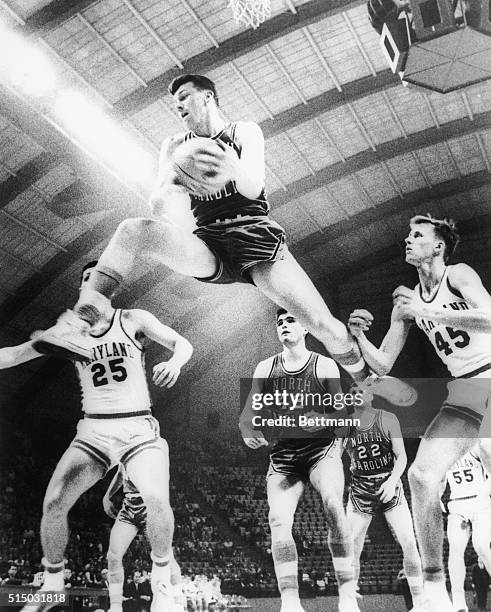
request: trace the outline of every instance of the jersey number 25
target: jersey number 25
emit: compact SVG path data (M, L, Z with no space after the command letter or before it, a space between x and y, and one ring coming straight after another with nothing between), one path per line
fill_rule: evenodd
M91 372L93 373L93 383L95 387L103 386L109 384L108 373L105 365L101 363L94 363L91 368ZM112 380L118 382L124 381L127 377L127 370L122 366L124 359L122 358L118 358L109 361L108 363Z

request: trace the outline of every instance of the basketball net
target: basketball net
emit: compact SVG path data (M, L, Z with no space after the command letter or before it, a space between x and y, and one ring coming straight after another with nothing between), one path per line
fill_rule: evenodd
M254 29L258 28L263 22L271 17L271 9L270 0L229 0L229 5L232 9L235 21L238 23Z

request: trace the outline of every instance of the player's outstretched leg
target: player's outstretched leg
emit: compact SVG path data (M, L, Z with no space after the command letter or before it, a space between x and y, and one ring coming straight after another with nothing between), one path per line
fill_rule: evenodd
M80 496L104 476L107 468L78 448L69 447L58 463L48 485L43 504L43 513L41 521L41 541L43 553L44 579L41 591L64 592L64 559L65 551L68 541L68 513ZM56 603L42 602L38 604L27 604L21 612L41 612L49 609L57 605Z
M271 531L271 547L276 577L281 598L281 612L305 612L300 602L298 580L298 559L296 546L292 534L292 530L295 512L304 487L302 480L292 480L287 476L275 473L269 473L267 481L267 492L269 508L269 523Z
M475 514L472 524L472 541L474 549L479 557L483 562L487 571L491 576L491 550L490 546L491 538L491 528L489 508L489 504L487 504L488 508L484 511Z
M413 602L413 608L411 612L422 612L426 610L424 606L423 581L421 560L419 554L415 537L412 518L406 499L404 497L400 504L385 513L385 517L402 549L403 555L403 565Z
M180 567L175 558L173 553L172 553L170 569L170 579L172 587L173 596L174 604L174 608L171 612L184 612L187 607L185 597L183 593L182 576Z
M368 372L356 341L349 333L345 325L333 316L323 299L308 276L294 258L289 251L285 251L285 257L272 263L260 263L251 268L251 276L255 284L266 296L289 312L313 335L322 342L333 358L358 382L367 378Z
M109 612L122 612L124 576L123 558L131 543L138 533L137 527L121 520L117 517L111 531L107 556L110 608Z
M176 271L189 276L210 277L215 273L217 266L216 258L203 241L166 219L130 218L120 224L100 258L88 281L82 288L79 299L73 310L63 314L56 325L47 330L36 339L36 350L43 353L56 354L75 360L87 360L91 357L89 333L90 327L96 323L102 311L107 307L107 302L124 281L130 281L135 263L165 265Z
M372 515L359 512L355 509L350 499L349 498L347 508L347 518L353 533L354 551L354 577L356 590L358 590L358 585L361 571L360 562L368 528L372 520Z
M310 480L315 489L320 493L328 526L328 543L332 558L339 594L339 612L359 612L356 594L356 583L354 561L353 534L351 526L347 518L343 504L344 476L343 466L340 455L340 450L333 448L331 453L321 460L310 473ZM335 446L339 443L335 442Z
M447 534L449 545L448 568L451 587L453 605L456 612L467 612L467 607L464 588L466 572L465 561L464 556L466 547L470 537L471 531L469 523L463 519L463 517L456 514L450 514L448 518L447 529Z
M160 448L153 447L141 449L126 461L125 465L129 477L139 491L147 510L147 537L151 547L152 567L152 578L151 582L154 595L151 608L151 612L168 612L172 604L171 585L171 574L172 540L174 528L174 518L169 499L169 472L168 449L167 444L164 440Z
M446 589L443 562L443 522L440 504L440 490L447 470L471 448L477 435L478 425L474 422L457 419L451 414L442 411L434 418L421 442L416 458L409 470L409 479L411 491L414 524L423 566L425 597L432 612L454 612Z

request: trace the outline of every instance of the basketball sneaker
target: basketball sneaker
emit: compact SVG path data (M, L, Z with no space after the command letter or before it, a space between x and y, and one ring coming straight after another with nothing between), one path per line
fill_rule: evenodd
M354 594L348 593L350 594L344 594L339 596L339 603L338 612L360 612L360 609L358 605L358 599L356 593Z
M150 612L169 612L173 609L174 603L171 589L163 581L151 581L153 597L150 609Z
M280 609L280 612L305 612L305 611L300 602L300 600L299 599L297 603L290 602L287 604L283 602Z
M298 595L291 595L287 592L286 597L283 593L281 604L280 612L305 612Z
M92 356L92 348L93 341L89 335L90 325L81 319L72 311L68 310L59 317L56 324L35 337L32 345L34 349L40 353L45 354L59 356L75 361L89 361Z

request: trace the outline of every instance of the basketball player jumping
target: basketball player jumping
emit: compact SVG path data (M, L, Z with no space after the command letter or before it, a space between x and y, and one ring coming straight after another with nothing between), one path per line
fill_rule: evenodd
M286 247L284 230L268 217L269 207L264 190L265 172L263 135L258 125L252 122L227 123L219 108L215 84L203 75L182 75L171 82L169 90L174 99L176 110L185 127L185 132L164 141L161 151L159 176L151 201L152 209L158 212L158 218L131 218L122 222L103 253L90 281L81 293L73 313L65 313L55 327L45 332L35 345L41 352L58 352L75 359L86 358L90 351L88 329L97 322L100 310L106 308L108 299L119 285L130 276L136 260L163 264L180 273L208 283L224 283L239 282L251 283L277 304L285 308L323 344L336 361L357 380L365 379L367 372L358 347L344 325L334 317L311 281ZM181 143L197 136L206 137L218 143L220 147L205 147L195 155L196 168L209 175L226 175L234 179L212 195L200 196L190 192L191 206L198 228L193 232L185 230L172 221L173 209L183 206L183 188L176 184L176 175L172 168L172 153Z
M321 495L329 529L328 540L339 590L339 612L359 612L356 597L353 562L353 545L351 529L347 520L343 504L344 475L341 457L340 440L336 440L333 432L324 427L304 430L298 427L286 427L277 431L279 439L271 444L270 467L267 476L267 491L274 566L282 602L281 612L303 612L298 590L298 556L292 533L295 512L306 483L310 482ZM254 411L252 401L256 394L273 393L283 390L293 390L300 395L307 394L333 395L340 392L339 369L333 360L307 350L305 343L307 331L293 315L283 309L277 311L277 334L284 348L282 352L259 363L255 370L250 394L240 420L241 432L246 445L253 449L269 444L260 431L254 429ZM308 413L316 409L305 405L293 412L290 406L281 406L279 411L288 415Z
M167 445L160 439L158 422L152 415L143 359L142 340L146 337L173 351L173 356L168 361L157 364L153 369L153 381L157 386L170 387L176 382L182 367L191 358L192 348L189 342L145 310L115 310L108 301L97 326L91 330L91 359L76 364L82 390L84 418L78 424L76 436L58 463L48 485L44 501L41 525L41 540L44 557L45 577L42 589L48 591L63 591L64 554L68 538L67 513L80 496L104 476L110 467L121 462L140 492L147 508L147 531L152 551L153 566L152 570L153 612L168 612L170 597L170 563L173 528L173 514L169 502L169 470ZM24 612L36 612L50 608L53 604L42 602L25 606ZM81 286L87 283L96 261L84 267Z
M123 464L120 464L113 478L103 499L103 504L106 514L115 521L111 530L107 555L109 588L110 608L109 612L122 612L124 576L123 558L134 538L141 532L147 538L147 512L145 504L138 490L130 479ZM170 577L173 603L169 604L169 612L183 612L181 574L179 566L172 553L170 561ZM167 449L165 441L161 440L162 449L166 457ZM124 493L118 509L117 500L121 491Z
M351 478L347 511L348 520L354 531L355 572L357 582L360 574L360 560L367 531L373 516L379 512L383 513L396 539L402 548L404 569L414 606L411 612L424 611L422 568L415 537L412 518L400 479L407 465L407 458L399 422L395 414L386 411L374 409L372 404L373 394L367 389L363 393L363 406L355 406L353 418L359 420L361 424L351 428L344 442L345 447L351 459L350 464Z
M488 474L481 461L479 454L479 448L477 444L473 449L456 462L447 473L446 480L450 494L444 505L448 513L447 532L449 547L448 567L452 594L452 600L455 612L468 612L465 597L464 587L466 572L464 555L471 533L474 549L483 562L487 570L491 575L491 524L489 519L491 512L490 483L488 479Z
M429 216L415 216L410 223L410 232L406 240L406 261L417 268L420 281L414 290L400 286L393 292L394 304L390 328L378 350L364 335L374 319L367 310L355 310L350 317L350 330L356 335L364 357L371 368L380 376L390 371L406 340L410 326L414 321L429 338L439 356L455 378L448 385L448 395L440 412L429 426L421 442L415 461L409 470L414 522L423 565L425 584L425 594L432 612L447 612L453 611L445 586L442 549L443 541L443 522L439 501L439 489L448 469L471 448L479 432L491 389L491 298L476 272L466 264L447 265L459 239L453 221L435 219ZM487 444L482 456L487 469L491 464Z

